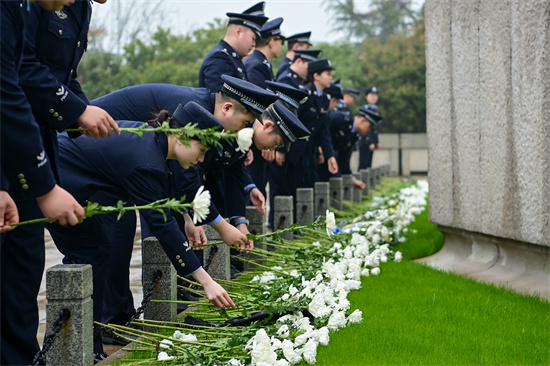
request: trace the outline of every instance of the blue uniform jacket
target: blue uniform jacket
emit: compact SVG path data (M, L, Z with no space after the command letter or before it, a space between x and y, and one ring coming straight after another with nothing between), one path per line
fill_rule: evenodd
M26 96L20 85L19 69L24 45L24 29L29 15L26 1L1 1L0 24L2 37L0 51L0 72L1 76L0 87L0 110L1 130L0 139L2 176L8 180L9 184L10 192L18 194L26 199L34 199L49 192L55 186L55 179L51 169L50 162L45 152L38 124L36 122ZM3 187L7 188L8 184L2 183Z
M329 114L329 127L334 150L337 152L337 158L340 174L351 174L350 159L353 148L358 139L358 135L354 130L354 120L350 114L340 111L334 111Z
M36 119L40 125L42 135L46 151L53 163L54 174L58 174L56 165L57 145L56 130L61 131L70 127L77 127L76 119L83 113L89 103L88 99L81 89L80 85L76 79L77 66L87 46L87 36L91 13L91 3L86 0L78 0L74 4L65 7L59 11L47 11L34 3L31 7L31 15L27 26L24 53L20 74L22 87L32 107Z
M127 204L143 205L165 198L169 185L170 174L166 162L168 150L167 136L163 134L144 133L143 138L133 134L124 133L119 136L113 136L108 139L93 139L82 137L71 139L65 134L59 134L60 169L65 187L78 201L83 203L98 190L109 192L125 201L130 200ZM165 209L166 221L161 213L153 210L142 210L141 214L151 231L157 238L180 275L185 276L195 272L201 266L174 218L169 211ZM120 127L140 127L142 122L119 121Z
M276 76L276 78L277 80L288 71L292 62L292 59L285 57L279 66Z
M265 80L274 81L272 66L270 62L264 54L258 50L253 50L255 51L244 60L244 64L248 78L248 81L260 87L265 89L267 85L266 86Z
M204 59L199 72L199 87L205 87L209 89L213 92L216 92L220 90L223 84L220 76L224 74L246 80L248 80L247 74L243 63L240 57L232 47L225 40L220 40L219 44L212 49Z
M123 119L141 121L145 122L151 119L155 113L163 109L173 112L179 103L184 104L190 101L195 101L213 114L215 106L215 95L205 88L195 88L165 84L144 84L142 85L128 87L93 100L92 104L103 108L116 120ZM178 198L184 194L191 200L202 183L200 178L204 172L231 167L231 169L227 169L229 177L227 189L238 187L240 193L229 195L229 205L236 207L244 206L244 187L252 182L251 178L237 162L244 154L235 151L235 142L221 141L225 156L219 157L214 149L210 149L206 154L204 162L195 167L188 169L178 168L178 164L171 164L177 185ZM204 222L211 223L219 214L215 205L211 205L209 214ZM239 198L242 194L242 203Z
M351 117L352 113L351 109L345 102L344 104L343 100L340 100L337 104L336 108L333 110L349 114Z
M285 83L286 84L290 85L296 88L303 88L303 84L302 86L303 81L294 71L289 68L288 71L280 75L278 74L277 78L277 82Z

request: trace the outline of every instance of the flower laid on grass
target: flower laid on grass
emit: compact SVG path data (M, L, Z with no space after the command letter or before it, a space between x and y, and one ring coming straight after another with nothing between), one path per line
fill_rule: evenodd
M201 186L196 193L192 204L193 206L193 222L195 225L200 221L204 220L211 210L209 209L211 202L211 195L209 191L204 189L204 186Z
M335 216L333 212L330 212L327 208L326 213L326 231L328 236L330 236L336 228L336 223Z
M249 150L252 143L252 140L254 132L253 128L244 128L237 133L237 142L238 146L236 150L244 153L248 151Z
M361 311L351 309L347 294L361 287L361 277L380 274L379 263L391 260L399 261L402 257L399 252L393 252L392 248L407 231L402 221L414 221L413 211L422 211L428 186L418 184L389 197L376 199L373 209L348 224L343 224L341 233L327 237L321 229L325 224L329 235L336 221L329 217L331 213L327 211L327 222L308 226L293 226L300 235L293 241L282 241L278 232L264 236L265 244L274 246L278 250L272 251L256 248L252 252L253 258L234 257L254 265L253 269L244 272L238 280L218 282L228 290L238 308L220 310L212 306L206 299L187 303L194 306L186 312L184 323L153 322L149 320L137 321L138 325L157 328L165 333L168 329L195 336L195 340L182 340L175 334L169 338L160 334L141 332L141 338L134 351L154 352L157 357L153 360L160 360L160 354L166 352L175 364L228 365L293 365L303 361L310 364L315 363L318 345L326 346L330 339L330 333L362 321L363 317ZM199 284L191 283L192 287L186 290L196 296L204 297L204 292L196 289ZM201 320L203 325L187 324L187 318ZM165 339L173 344L170 350L161 347L169 345ZM358 224L365 216L369 221Z

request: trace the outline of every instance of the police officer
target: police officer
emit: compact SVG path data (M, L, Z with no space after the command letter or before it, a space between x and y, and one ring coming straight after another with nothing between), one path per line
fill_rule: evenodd
M332 83L330 87L327 88L323 91L329 101L328 113L330 121L330 116L337 106L343 97L343 90L341 84L341 78ZM319 180L327 182L331 176L336 176L338 173L330 173L328 169L328 163L326 160L318 164L318 170ZM336 152L334 152L335 159L337 157Z
M302 33L298 33L288 37L287 38L288 49L284 59L281 63L279 67L276 76L276 80L287 71L294 58L294 51L299 50L308 49L312 45L310 41L311 32L304 32Z
M209 89L213 92L219 91L223 83L221 79L221 75L227 75L247 80L247 75L242 60L245 57L254 49L256 40L260 35L260 28L264 25L268 18L264 16L260 16L243 13L226 13L229 19L225 37L209 53L204 59L199 72L199 87L205 87Z
M359 163L358 170L363 169L370 168L372 164L373 153L375 149L380 149L380 146L378 138L378 134L376 126L375 126L370 133L366 136L360 138L358 143L359 153ZM378 89L375 87L368 87L365 92L365 96L366 106L376 112L378 112L378 108L376 104L378 100Z
M191 138L189 146L184 145L174 134L154 133L145 133L142 137L132 134L125 134L108 139L93 140L80 137L72 140L60 134L60 160L61 174L69 191L81 202L87 201L95 192L100 190L112 192L120 200L137 205L145 205L151 202L170 197L170 172L165 160L174 160L184 168L188 168L203 160L208 147L216 154L222 152L213 146L206 146L199 140ZM202 267L174 218L167 209L164 214L154 210L145 210L140 213L152 233L156 236L180 276L191 275L203 285L207 296L214 305L221 308L234 306L226 291L212 280ZM50 231L60 251L69 259L91 264L94 271L94 296L102 291L105 280L105 267L103 263L109 259L109 245L115 245L104 230L103 217L93 216L74 228L65 228L58 225L50 225ZM207 111L196 103L190 102L183 106L179 105L173 113L173 117L168 119L172 128L177 128L196 123L200 129L213 128L223 129L221 123ZM151 123L154 128L168 118L168 111L161 111L155 121ZM143 122L119 121L120 127L135 127L142 126ZM94 311L94 320L101 321L101 309L99 313ZM103 303L94 304L94 310L101 307Z
M350 161L352 151L355 144L360 136L365 136L378 124L376 123L382 119L375 111L363 105L356 116L352 117L348 113L341 111L335 111L329 114L329 127L337 161L338 161L339 171L338 175L345 174L351 174ZM364 189L365 183L352 177L352 183L356 189Z
M317 60L321 53L321 50L307 50L298 50L294 51L294 58L292 63L286 71L282 73L277 73L277 81L283 83L290 85L296 88L301 88L307 76L308 62Z
M265 80L274 81L274 77L272 69L271 60L279 57L283 45L286 37L282 36L280 27L284 18L276 18L264 24L260 31L260 37L256 42L256 49L244 61L245 66L249 81L263 88L266 87Z
M359 90L352 88L346 88L342 91L344 92L342 100L338 102L338 104L334 110L339 111L347 113L351 116L352 114L351 106L355 104L359 96L360 92Z

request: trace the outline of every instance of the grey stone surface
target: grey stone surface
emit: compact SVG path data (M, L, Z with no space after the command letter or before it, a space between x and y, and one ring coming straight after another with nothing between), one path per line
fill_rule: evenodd
M274 226L273 231L280 230L288 227L294 223L294 217L293 196L274 196ZM292 239L293 235L292 233L287 233L280 236L288 240Z
M362 198L363 190L355 189L355 188L352 190L353 194L353 201L357 203L361 203L362 202ZM362 180L361 177L361 173L355 173L353 174L356 180Z
M377 184L376 175L376 171L375 173L374 168L367 168L366 170L368 174L369 180L369 190L375 188Z
M47 334L51 333L62 309L69 309L71 318L65 321L52 346L46 354L46 361L48 365L93 365L93 303L91 298L92 292L92 266L88 264L71 264L67 265L57 265L47 270L46 275L48 303L46 307L47 313Z
M350 173L349 175L345 174L347 175L342 175L343 193L343 200L346 201L351 201L353 200L352 193L353 195L352 176Z
M224 243L213 246L206 246L203 253L203 264L209 275L213 278L228 280L230 279L230 247ZM213 242L221 240L219 233L208 225L205 225L204 227L208 242Z
M144 296L152 284L155 275L158 271L162 272L162 276L154 286L153 293L151 299L160 300L177 300L177 289L176 270L167 256L159 242L155 237L148 237L142 241L142 259L143 263L142 270L142 283ZM154 303L150 302L144 310L144 319L149 319L163 321L174 321L177 314L177 305L173 303Z
M370 172L368 169L364 169L359 172L361 179L365 184L365 187L362 192L362 195L366 197L369 195L370 188L371 186L370 176Z
M296 215L297 217L296 222L299 224L304 224L313 222L315 218L314 215L314 192L313 188L298 188L296 198Z
M381 184L381 168L379 167L375 167L371 169L371 172L374 172L375 181L377 185L380 184Z
M250 233L262 235L267 233L267 225L265 221L265 216L261 215L257 210L255 206L246 206L246 216L249 221L248 229ZM260 239L254 242L255 248L266 250L266 244L264 244L262 239ZM258 259L261 257L255 255L251 253L242 253L241 255L249 259ZM243 262L244 270L249 270L254 266L248 262Z
M330 187L328 182L315 182L314 186L315 204L315 218L320 216L325 217L326 211L329 207L330 203Z
M343 201L343 182L342 178L338 177L329 178L330 194L330 207L339 210L343 209L342 199Z

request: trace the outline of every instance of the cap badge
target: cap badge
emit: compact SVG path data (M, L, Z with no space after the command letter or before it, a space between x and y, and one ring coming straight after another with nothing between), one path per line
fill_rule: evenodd
M56 13L55 14L59 17L58 18L62 19L66 19L67 18L67 14L62 10L58 10L54 12Z

